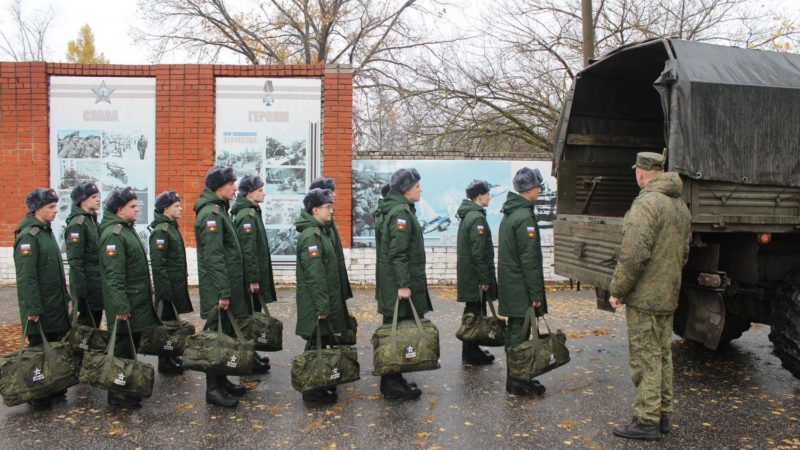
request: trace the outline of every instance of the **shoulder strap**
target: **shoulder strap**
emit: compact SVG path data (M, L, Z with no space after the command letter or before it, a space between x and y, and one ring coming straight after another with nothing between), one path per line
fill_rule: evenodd
M165 231L168 231L169 227L169 224L167 222L163 222L160 226L161 229Z
M409 212L413 211L412 210L412 208L410 204L406 203L405 205L404 203L405 210Z
M30 227L28 231L28 233L32 236L36 236L41 230L40 228L36 227Z
M119 235L121 233L122 229L122 225L120 224L116 224L113 230L113 234Z
M217 204L213 204L211 207L211 209L214 213L219 214L220 212L220 206Z
M250 208L248 213L250 217L254 217L256 214L256 212L254 208Z
M83 215L79 215L76 219L76 223L80 225L84 224L86 217Z
M321 232L320 227L315 227L314 230L315 235L320 236L321 236Z

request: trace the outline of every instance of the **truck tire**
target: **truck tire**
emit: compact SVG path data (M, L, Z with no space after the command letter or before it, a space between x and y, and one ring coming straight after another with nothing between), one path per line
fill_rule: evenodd
M787 278L778 290L772 306L770 340L773 344L773 352L781 361L783 367L792 373L794 377L800 379L800 270L795 270Z

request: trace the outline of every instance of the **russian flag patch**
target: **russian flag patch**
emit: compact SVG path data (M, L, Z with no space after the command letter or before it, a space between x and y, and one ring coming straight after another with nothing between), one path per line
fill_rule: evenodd
M536 236L536 228L532 226L528 226L530 227L527 227L527 234L529 238L535 238Z
M29 255L31 252L31 245L29 244L21 244L19 248L22 255Z
M71 232L69 236L69 239L70 243L79 243L80 241L80 234L76 232Z
M317 246L315 245L313 245L308 247L308 252L311 258L312 257L318 257L319 255L319 251Z
M165 240L163 239L156 239L156 248L160 249L164 249L165 245Z
M110 244L108 245L106 245L105 252L108 256L112 256L116 255L116 245Z
M212 231L212 232L217 230L217 224L215 220L210 220L206 222L208 231Z
M476 230L477 228L477 234L480 235L484 235L485 232L484 227L483 225L477 225Z
M406 220L398 218L396 223L397 229L401 230L401 231L405 229L406 225Z
M244 223L243 226L243 231L248 234L252 232L252 224L250 223Z

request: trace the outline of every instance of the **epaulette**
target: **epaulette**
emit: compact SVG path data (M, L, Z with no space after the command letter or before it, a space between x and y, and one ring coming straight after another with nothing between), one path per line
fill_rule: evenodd
M36 227L31 227L28 232L32 236L36 236L41 230L40 228Z
M120 235L120 234L122 230L122 225L120 224L116 224L113 230L113 234Z
M317 236L321 236L321 231L319 227L315 227L314 232Z
M405 210L409 212L412 212L412 207L411 205L406 203L405 206Z
M169 225L167 222L163 222L160 226L163 231L168 231Z
M81 215L76 218L76 223L80 225L84 224L85 220L86 217L83 215Z
M211 207L213 213L218 214L220 213L220 207L218 204L213 204Z
M250 208L249 211L249 215L250 217L254 217L256 214L256 212L254 208Z

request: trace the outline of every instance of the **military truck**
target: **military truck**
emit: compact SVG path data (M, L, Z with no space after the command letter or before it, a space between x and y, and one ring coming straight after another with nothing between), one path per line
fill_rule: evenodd
M674 323L675 334L714 349L737 338L754 323L769 324L774 353L795 377L800 376L800 55L737 48L671 39L657 39L623 46L598 59L578 73L565 101L555 132L553 172L558 181L558 214L554 225L555 273L596 287L598 307L609 310L608 291L622 237L623 217L639 191L631 168L639 151L666 152L667 170L679 173L684 183L683 197L692 214L692 240Z

